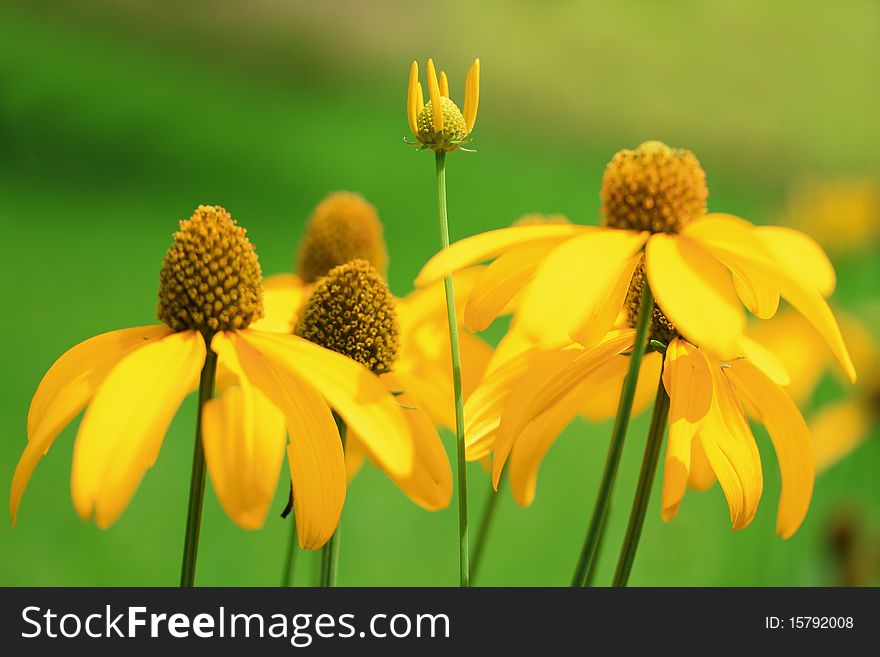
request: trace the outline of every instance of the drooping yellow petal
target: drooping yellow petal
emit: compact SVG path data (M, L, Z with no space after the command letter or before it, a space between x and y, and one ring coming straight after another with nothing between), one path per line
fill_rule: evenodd
M608 333L622 309L636 268L642 257L638 252L628 260L623 262L616 274L616 280L604 296L599 297L587 316L573 332L571 336L573 340L588 348L598 343Z
M557 403L536 417L523 431L510 452L509 469L511 488L514 498L521 507L529 506L534 499L539 468L546 452L566 426L575 418L582 406L585 398L589 397L595 388L592 381L585 380L560 399Z
M324 544L335 531L345 498L346 474L341 440L330 410L321 395L292 368L280 365L277 354L269 349L261 350L251 342L260 342L255 336L268 335L249 330L234 334L217 333L212 342L212 348L222 361L237 362L244 379L263 394L284 416L290 440L287 450L294 496L294 508L300 545L305 549L316 549Z
M464 105L465 109L464 113L464 117L468 134L472 131L476 121L479 103L480 83L480 61L477 57L469 70L466 81L465 98Z
M414 136L418 136L417 120L419 112L419 102L421 95L419 87L418 74L418 65L416 61L412 61L408 83L407 96L407 113L409 126L411 131Z
M767 282L760 269L755 267L755 261L771 262L772 256L762 241L755 226L741 218L721 213L712 213L683 227L682 234L692 239L730 270L737 293L746 307L757 316L766 319L776 314L779 302L779 288Z
M412 472L405 476L397 476L392 471L388 473L400 489L413 501L428 510L434 511L446 508L451 501L453 490L452 472L447 454L442 442L430 418L420 408L418 398L406 392L410 387L406 380L402 380L392 372L381 377L386 387L390 390L405 391L396 397L403 406L403 414L412 435L415 448L415 457Z
M820 245L808 235L790 228L777 226L762 226L757 228L757 233L762 241L770 251L789 271L791 276L814 288L826 298L832 294L836 285L836 275L832 264Z
M704 491L713 486L716 480L715 474L703 448L700 439L692 440L691 447L690 467L689 472L688 487L698 491Z
M703 427L712 405L713 393L713 380L709 362L701 351L686 341L677 337L668 344L663 375L663 383L670 398L668 444L666 454L661 502L662 518L667 521L674 517L686 490L690 467L691 445L694 438Z
M473 332L483 331L505 310L512 298L528 284L544 257L558 245L566 237L558 237L533 241L512 249L499 257L485 269L468 297L464 315L466 328Z
M109 332L89 339L68 350L52 365L41 381L32 399L28 414L28 442L14 473L10 495L10 510L14 526L16 522L18 507L23 493L38 462L48 451L58 434L90 401L108 374L118 362L138 348L171 334L171 329L165 326L147 326Z
M465 414L466 457L469 461L478 460L489 454L493 447L504 407L516 383L526 374L533 363L543 360L543 352L537 349L522 353L502 364L489 373L465 402Z
M733 529L743 529L753 520L763 489L763 478L759 452L747 421L731 385L719 364L715 363L710 368L713 381L713 395L712 406L698 435L706 455L727 499Z
M441 70L439 81L440 94L445 97L450 98L449 91L449 85L447 76L445 72Z
M350 483L360 470L367 456L367 450L354 431L347 431L346 443L344 453L347 481Z
M809 426L813 441L815 466L817 473L823 472L850 454L870 433L872 426L871 414L866 404L850 400L844 400L824 406L810 422Z
M546 256L525 291L519 307L518 318L520 328L545 344L572 335L576 330L578 335L589 333L581 326L615 290L619 280L647 239L647 233L597 228L565 241ZM611 328L610 324L603 327L605 333ZM608 314L598 313L606 320Z
M443 129L443 116L441 100L441 95L437 77L433 61L429 57L427 65L427 75L428 79L429 95L432 107L433 128L435 133L440 133Z
M588 378L593 384L591 393L584 401L582 412L586 419L595 422L600 422L615 417L624 380L629 369L629 357L622 356L610 360L605 364L598 367ZM662 358L658 352L646 353L642 360L631 415L635 417L645 410L654 398L662 365Z
M204 340L198 331L185 331L152 341L126 356L109 373L98 390L81 423L74 448L72 472L72 492L74 505L81 518L88 520L94 516L98 526L104 528L113 523L128 504L144 473L154 463L168 427L182 400L194 387L204 361L206 351Z
M783 364L772 351L760 343L746 336L741 339L740 347L742 355L747 358L776 383L781 386L788 386L791 381L790 375Z
M499 229L482 233L460 240L433 256L424 266L414 282L417 287L424 287L442 279L447 275L470 266L492 259L513 248L533 241L549 238L570 236L583 231L592 230L588 227L566 224L553 224L547 225L517 226Z
M522 378L510 394L504 406L501 419L500 432L495 443L493 457L493 479L496 486L505 462L514 444L529 423L576 387L598 367L632 346L635 331L627 330L612 334L597 346L586 350L576 346L550 353L529 366L528 376Z
M796 406L782 389L747 359L731 362L728 374L739 395L749 399L750 404L760 413L759 419L766 427L776 451L781 472L782 488L777 517L777 532L783 539L792 536L804 519L811 499L815 475L812 443L808 427Z
M253 530L262 527L276 490L286 443L286 434L283 415L265 396L243 379L240 385L231 386L220 398L207 402L203 411L202 432L206 461L212 484L223 509L232 520L242 528Z
M735 353L745 326L745 317L728 271L694 242L681 236L658 234L652 236L648 243L646 253L646 269L647 277L658 306L683 337L719 355L727 355Z
M239 333L242 339L268 359L277 372L286 371L308 384L323 395L334 409L361 438L384 469L400 476L411 472L414 455L412 439L396 400L382 386L374 374L361 365L344 356L292 335L271 334L247 329Z
M264 294L263 300L264 314L262 318L251 324L250 328L264 331L284 333L292 333L296 323L299 312L309 292L309 288L302 281L299 276L292 274L276 274L265 279L263 288Z

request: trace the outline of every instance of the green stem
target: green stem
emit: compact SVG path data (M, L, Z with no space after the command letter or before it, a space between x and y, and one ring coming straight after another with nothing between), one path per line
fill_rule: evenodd
M603 520L594 556L590 562L584 582L584 587L593 587L603 549L605 545L607 536L607 524L611 511L610 505Z
M460 579L460 587L469 587L468 516L467 493L467 472L465 454L464 418L458 329L452 277L447 275L444 281L452 365L456 423L456 436L458 483ZM439 149L436 153L436 165L441 242L443 250L449 247L449 237L446 201L445 164L445 152Z
M200 378L195 441L191 477L186 529L181 571L180 588L193 588L197 557L205 483L205 462L201 428L203 408L206 402L213 397L217 359L217 355L208 348Z
M322 550L322 556L320 586L326 588L331 588L336 586L339 554L339 539L341 524L341 517L336 529L329 540L324 546ZM333 415L336 422L342 444L343 453L345 449L347 430L344 420L334 412Z
M595 556L604 525L622 453L631 413L637 384L641 361L647 346L648 331L653 313L653 296L647 283L642 292L637 322L635 339L630 358L628 372L623 385L600 486L588 529L576 569L572 579L572 586L585 586L590 565Z
M286 556L281 585L283 587L288 587L292 586L295 560L298 549L297 533L295 517L289 517L291 528L288 549Z
M487 540L493 520L496 507L503 490L507 477L507 469L502 471L497 492L494 488L490 479L489 492L483 511L478 528L472 557L470 563L470 570L471 582L476 580Z
M639 543L642 530L667 422L670 400L661 378L658 387L639 478L628 527L625 536L613 582L613 587L626 587Z

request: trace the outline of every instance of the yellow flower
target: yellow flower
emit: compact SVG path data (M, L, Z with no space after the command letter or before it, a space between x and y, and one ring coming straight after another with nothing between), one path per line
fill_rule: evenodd
M688 484L702 490L718 479L726 496L734 530L747 526L754 516L763 486L760 457L742 407L765 425L776 449L782 473L783 486L776 531L785 538L792 535L804 518L811 498L814 475L809 431L795 404L766 372L767 363L743 357L724 363L679 336L672 337L663 359L663 383L670 397L669 434L662 497L662 515L667 521L675 515ZM594 345L569 344L555 349L534 348L519 354L486 378L468 404L468 411L484 420L496 419L498 436L493 448L493 479L496 485L507 461L514 498L523 506L533 502L541 460L558 435L584 407L584 400L606 391L610 374L627 365L626 353L633 348L634 329L615 329ZM660 370L659 353L655 362L646 358L640 382L649 384L637 393L643 406L648 403ZM646 367L654 371L646 377Z
M182 221L164 261L160 281L158 316L166 326L148 326L109 332L84 341L61 356L43 378L33 398L28 417L28 443L13 477L10 506L14 523L21 497L33 470L61 430L86 408L75 442L71 486L75 510L85 521L93 518L101 528L111 525L126 507L146 470L155 462L167 428L183 398L193 389L206 360L215 358L225 373L225 405L210 400L203 411L204 446L208 468L225 510L235 522L246 528L260 527L273 497L285 448L285 426L291 438L287 448L296 500L297 525L302 546L313 550L323 544L334 532L345 496L345 472L341 444L331 407L367 442L386 468L404 477L412 470L413 446L399 405L369 372L351 360L295 336L267 333L250 327L262 314L262 277L253 246L231 216L220 206L200 206L189 220Z
M407 111L409 126L418 143L423 149L450 152L467 142L475 124L479 104L480 62L477 58L469 70L466 78L463 111L451 100L447 76L442 70L438 81L433 62L430 58L427 63L429 100L425 105L422 87L419 79L417 62L413 61L409 78L407 98Z
M618 152L606 169L601 190L603 226L555 225L514 226L466 238L437 254L424 266L415 283L420 286L431 284L451 272L494 258L470 293L465 312L466 326L473 331L483 330L519 295L515 323L526 335L544 344L557 344L569 338L588 347L594 345L606 335L622 311L633 317L633 280L646 276L660 312L681 336L724 360L750 353L753 345L744 335L746 317L742 304L761 319L774 316L781 296L797 309L826 341L851 381L856 375L836 321L825 299L833 290L836 282L833 268L821 248L808 236L789 228L753 225L729 214L706 213L707 190L703 171L691 152L648 141L635 150Z

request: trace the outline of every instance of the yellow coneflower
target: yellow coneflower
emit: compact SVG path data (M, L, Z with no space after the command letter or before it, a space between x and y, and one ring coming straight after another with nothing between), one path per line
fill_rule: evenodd
M564 344L568 336L588 352L606 346L607 335L622 313L635 331L597 501L573 582L583 584L601 535L636 391L641 361L650 338L653 349L665 350L674 338L683 338L722 362L744 357L777 371L773 357L744 335L746 317L742 305L763 319L775 314L780 297L787 299L824 337L851 380L856 374L836 322L825 300L835 285L834 270L821 248L807 236L791 229L757 227L730 215L706 213L708 192L703 171L692 152L648 141L636 149L618 152L605 170L601 193L604 226L528 226L503 229L465 239L434 257L422 270L416 284L425 285L455 270L494 258L468 299L467 327L481 331L518 296L514 325L529 339L550 346ZM667 419L663 407L669 399L659 385L642 475L615 583L626 583L640 532L659 442ZM495 446L495 456L512 446L512 437ZM501 435L516 436L502 424ZM565 378L551 382L556 387L565 384Z
M48 370L34 395L28 417L28 443L13 477L10 506L14 523L21 497L35 466L62 429L88 406L75 441L71 485L75 510L85 521L93 518L100 527L109 527L126 507L146 470L155 462L166 430L182 399L199 383L199 411L181 585L192 586L204 485L205 457L229 517L246 528L260 527L272 497L285 447L284 424L291 438L288 448L302 546L313 550L328 540L336 527L345 495L345 471L341 445L331 407L368 443L387 468L405 477L412 469L414 448L398 403L367 370L347 358L294 335L277 335L250 328L263 313L262 275L254 247L228 212L219 206L200 206L178 229L160 273L158 317L165 324L112 331L87 340L68 351ZM230 380L224 414L216 413L211 398L218 361ZM279 418L280 430L259 421L263 417ZM203 453L202 428L206 429Z
M414 61L411 66L407 96L407 114L410 129L422 150L434 150L435 156L441 248L449 248L449 238L446 191L446 153L459 149L469 138L477 117L480 83L480 62L477 58L467 74L463 113L449 97L448 77L442 72L438 81L433 61L428 59L428 71L429 103L425 106L421 86L418 80L418 64ZM437 278L443 279L447 310L447 319L455 406L458 479L457 483L459 514L459 579L461 587L469 587L468 509L461 362L454 287L451 273Z
M451 99L448 78L442 70L438 79L432 59L428 59L427 68L429 99L425 105L417 62L412 62L409 79L407 95L407 113L410 130L422 148L440 152L451 152L467 142L476 122L479 102L480 84L480 60L476 59L469 70L466 78L463 111Z

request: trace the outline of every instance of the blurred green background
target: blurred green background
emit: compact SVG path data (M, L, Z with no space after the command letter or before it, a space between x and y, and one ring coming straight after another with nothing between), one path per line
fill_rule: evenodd
M266 274L288 271L310 209L330 190L358 190L380 209L391 253L390 283L397 294L406 294L420 265L438 249L432 157L406 147L405 91L410 62L432 56L449 74L455 100L462 100L464 74L474 55L482 60L482 91L474 154L453 154L447 168L452 239L506 225L525 212L562 212L580 223L596 223L601 172L614 151L654 138L695 150L709 175L711 209L728 211L760 223L776 220L791 184L804 178L876 176L880 123L880 4L872 0L829 3L775 2L443 2L109 2L7 3L0 4L0 216L5 246L1 267L6 301L2 331L0 480L7 487L24 444L27 404L45 370L68 347L102 331L154 322L158 270L176 224L200 203L223 204L250 232ZM631 581L635 585L830 585L839 582L841 566L828 547L833 526L848 522L865 551L880 549L877 436L818 479L811 511L796 537L784 542L773 533L779 485L774 453L759 431L767 484L758 514L750 528L733 534L721 490L688 494L675 521L663 524L655 491ZM0 517L0 585L175 585L178 580L190 470L195 399L189 398L173 422L158 459L122 518L107 532L79 521L70 502L69 477L75 424L64 431L38 468L25 495L16 530ZM522 510L505 493L477 583L487 585L567 585L597 488L610 427L577 421L547 455L534 505ZM376 469L367 467L350 486L343 519L340 585L453 585L457 583L456 510L432 514L415 507ZM227 520L208 484L197 581L201 585L276 585L279 579L289 525L276 517L288 497L283 477L273 511L261 532L244 532ZM609 581L635 485L647 419L641 416L630 429L598 582ZM835 258L840 280L834 303L857 314L876 305L877 250L870 245ZM479 465L471 464L471 513L475 525L490 485ZM309 583L317 555L300 554L296 582ZM818 391L818 402L842 394L830 378Z

